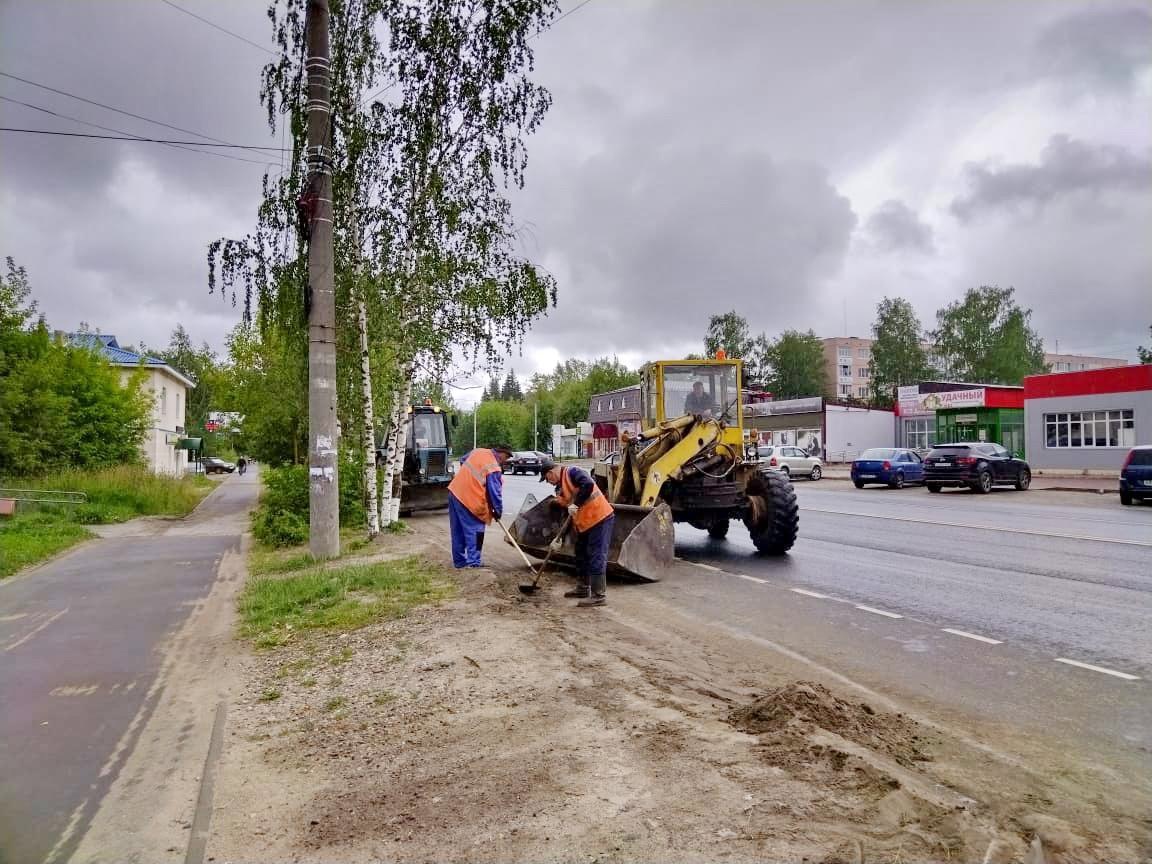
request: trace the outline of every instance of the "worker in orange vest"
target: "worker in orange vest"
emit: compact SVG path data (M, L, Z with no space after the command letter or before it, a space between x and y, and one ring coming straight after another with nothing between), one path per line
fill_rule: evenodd
M502 482L504 465L512 456L513 451L505 445L496 445L490 448L475 448L461 459L461 466L449 485L449 515L453 562L455 568L482 567L481 553L486 525L494 519L500 520L502 515Z
M540 483L546 481L555 485L555 504L566 508L576 533L575 544L578 584L576 588L565 593L565 597L578 598L577 607L592 607L606 605L606 570L615 517L612 505L587 472L574 466L564 467L546 458L541 465ZM563 540L557 537L552 546L558 546Z

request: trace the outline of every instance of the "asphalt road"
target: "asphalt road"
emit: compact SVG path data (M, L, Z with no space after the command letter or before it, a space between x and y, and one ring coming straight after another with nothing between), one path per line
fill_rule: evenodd
M911 701L935 714L1023 733L1082 753L1135 777L1152 766L1152 507L1122 507L1114 496L1004 490L982 497L962 490L934 495L921 488L856 490L844 482L795 481L801 507L800 538L789 555L776 559L757 555L742 525L734 524L727 539L719 542L686 525L676 525L677 554L684 562L658 584L609 589L645 591L687 613L776 650L790 651L856 682ZM523 478L506 477L506 513L515 513L525 492L542 497L548 487Z
M34 571L0 583L0 813L0 864L20 864L66 860L131 750L160 693L155 683L164 659L163 644L183 624L193 606L209 593L225 551L238 549L246 511L254 503L258 488L254 475L228 478L187 520L148 523L135 530L131 524L117 536L90 542Z

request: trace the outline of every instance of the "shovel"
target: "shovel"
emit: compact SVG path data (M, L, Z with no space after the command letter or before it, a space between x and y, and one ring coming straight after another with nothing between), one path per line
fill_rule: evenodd
M530 570L535 571L534 565L527 555L509 532L507 528L498 520L494 520L500 526L504 533L507 541L514 546Z
M553 550L550 543L548 553L539 568L535 573L535 577L532 583L527 585L523 584L518 585L518 588L521 593L528 595L535 593L538 589L538 583L549 561L552 556ZM572 517L569 515L566 519L558 532L554 541L562 538L567 530Z

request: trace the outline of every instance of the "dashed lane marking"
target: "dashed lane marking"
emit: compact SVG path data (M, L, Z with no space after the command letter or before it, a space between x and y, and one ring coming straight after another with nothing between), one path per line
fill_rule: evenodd
M715 566L702 563L698 562L690 562L695 566L699 568L714 572L725 572L720 568Z
M1134 675L1066 658L1055 658L1055 661L1061 663L1093 671L1131 681L1140 680L1139 676Z
M950 628L942 628L942 632L946 632L955 635L989 644L996 645L1003 644L1002 640L998 640L961 630Z
M902 619L904 616L900 614L864 605L857 604L854 608L864 611L895 619Z
M829 595L822 594L820 593L798 588L790 588L792 592L820 599L830 599Z
M1152 542L1070 534L995 526L969 524L877 514L808 507L806 511L854 517L880 519L910 523L1012 534L1115 544L1145 547L1152 547Z

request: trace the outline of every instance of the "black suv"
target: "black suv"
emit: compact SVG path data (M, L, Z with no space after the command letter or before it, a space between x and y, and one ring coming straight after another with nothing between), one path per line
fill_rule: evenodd
M1029 488L1031 480L1030 466L997 443L945 443L934 446L924 460L924 476L925 484L930 492L937 493L945 486L966 486L979 493L990 493L994 485L1011 485L1022 491Z
M1135 501L1152 500L1152 446L1145 445L1133 448L1128 454L1122 467L1119 479L1119 491L1121 504L1129 505Z

